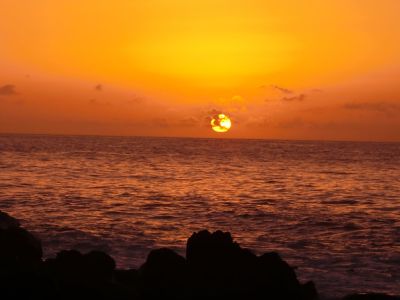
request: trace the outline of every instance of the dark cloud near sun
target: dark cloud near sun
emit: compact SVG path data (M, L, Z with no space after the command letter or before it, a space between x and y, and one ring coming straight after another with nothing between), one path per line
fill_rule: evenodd
M208 118L211 118L221 113L222 113L221 110L215 108L211 108L213 109L209 109L206 113L206 117Z
M202 127L209 127L210 125L210 121L214 118L216 118L219 114L223 113L228 115L231 119L232 115L230 112L224 111L215 107L209 107L207 108L206 108L199 114L197 118L195 117L201 128Z
M281 100L282 101L290 102L297 101L304 101L306 99L306 95L304 94L300 94L298 95L282 97Z
M275 85L271 85L271 87L283 93L284 94L293 94L294 92L295 91L286 88Z
M265 102L275 101L290 102L301 102L307 99L307 95L303 93L296 95L286 96L278 98L267 98L266 97Z
M9 84L5 84L7 85L0 86L0 96L10 96L17 95L16 89L15 85Z
M99 91L103 91L103 85L101 84L97 84L94 88L95 90L101 92Z
M298 92L294 90L291 90L287 88L276 85L270 85L270 89L271 88L279 93L278 94L274 94L267 96L269 97L265 99L265 102L275 101L290 102L301 102L307 99L307 94L303 92ZM266 86L261 86L264 87Z

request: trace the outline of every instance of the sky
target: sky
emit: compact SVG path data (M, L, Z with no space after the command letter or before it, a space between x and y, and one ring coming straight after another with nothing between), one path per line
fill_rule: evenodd
M400 141L400 0L314 0L200 0L149 0L143 1L121 0L1 0L0 35L0 133L29 133L164 136L285 139ZM232 129L225 133L212 132L210 125L211 117L222 112L232 119Z

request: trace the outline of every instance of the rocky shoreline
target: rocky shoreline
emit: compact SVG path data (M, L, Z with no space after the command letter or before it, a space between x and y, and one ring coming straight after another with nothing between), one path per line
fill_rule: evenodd
M65 250L58 253L55 258L44 259L40 240L21 226L17 220L6 213L0 211L0 299L200 299L275 299L312 300L319 299L318 292L313 282L300 283L295 272L277 253L272 252L257 256L247 249L241 248L232 238L229 232L218 231L211 233L205 230L193 234L187 241L186 258L167 248L156 249L150 252L145 263L139 269L121 270L117 269L114 259L106 253L99 251L93 251L83 254L75 250ZM381 300L400 300L400 297L380 294L356 294L345 296L344 300L372 299Z

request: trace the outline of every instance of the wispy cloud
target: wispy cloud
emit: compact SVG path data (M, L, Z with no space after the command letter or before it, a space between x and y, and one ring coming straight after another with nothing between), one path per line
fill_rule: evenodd
M306 99L306 95L304 94L300 94L298 95L283 97L279 100L289 102L298 101L304 101Z
M350 103L347 103L343 105L344 108L348 110L354 110L369 111L383 113L388 113L399 112L400 110L400 105L395 103L385 102L354 102Z
M265 102L275 101L292 102L300 102L306 100L307 96L307 94L303 91L301 92L293 90L273 84L272 83L269 87L271 92L271 88L273 92L269 94L265 100ZM261 86L264 88L267 86Z
M15 86L11 84L6 84L8 85L0 86L0 96L10 96L17 95L16 88Z
M292 94L295 92L291 90L286 88L275 85L271 85L271 87L285 94Z

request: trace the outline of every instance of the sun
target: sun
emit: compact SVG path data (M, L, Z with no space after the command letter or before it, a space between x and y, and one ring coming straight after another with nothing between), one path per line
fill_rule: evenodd
M221 113L216 116L211 120L211 124L212 128L215 132L222 133L227 132L231 127L231 121L229 117L224 114Z

